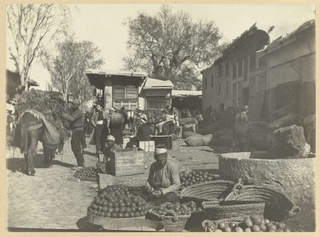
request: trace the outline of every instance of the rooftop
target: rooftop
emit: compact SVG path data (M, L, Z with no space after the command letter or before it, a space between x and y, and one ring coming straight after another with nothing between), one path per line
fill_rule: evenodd
M172 90L172 97L185 97L198 96L202 96L202 91L198 91L184 90Z
M169 80L165 80L153 78L148 77L145 81L145 84L143 85L143 89L172 89L173 87L173 83Z

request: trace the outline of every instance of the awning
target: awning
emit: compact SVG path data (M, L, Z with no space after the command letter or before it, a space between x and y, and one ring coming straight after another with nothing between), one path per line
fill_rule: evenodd
M202 91L198 91L184 90L172 90L172 97L198 97L202 96Z
M169 80L164 80L153 78L148 77L145 82L143 86L143 89L172 89L173 87L173 83Z

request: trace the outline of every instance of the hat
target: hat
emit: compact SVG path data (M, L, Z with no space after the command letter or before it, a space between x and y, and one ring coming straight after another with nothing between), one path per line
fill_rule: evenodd
M115 112L117 110L113 107L111 107L110 110Z
M115 137L111 135L108 135L107 137L107 141L115 141Z

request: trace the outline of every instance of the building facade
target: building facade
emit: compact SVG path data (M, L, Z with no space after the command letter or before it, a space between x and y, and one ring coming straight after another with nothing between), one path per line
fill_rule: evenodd
M267 31L259 30L255 25L245 32L233 42L224 50L221 57L210 67L202 71L203 79L203 98L202 109L205 110L209 107L218 111L220 105L236 107L240 108L247 103L250 106L249 115L251 120L265 120L270 122L281 118L289 113L295 114L295 118L294 122L300 123L304 117L315 112L315 22L312 20L303 24L295 31L283 38L281 37L270 43L270 36Z
M141 110L152 109L156 110L165 108L165 106L171 104L171 93L173 86L172 82L169 80L163 80L147 77L147 74L143 72L139 73L96 70L91 69L86 72L87 76L91 85L95 86L96 95L102 103L104 108L111 108L112 106L119 110L123 106L127 110L134 110L138 108Z

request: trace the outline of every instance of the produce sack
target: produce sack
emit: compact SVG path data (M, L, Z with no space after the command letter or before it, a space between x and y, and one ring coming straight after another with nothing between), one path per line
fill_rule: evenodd
M233 132L234 131L230 130L227 132L222 136L218 139L217 144L217 145L222 146L231 146L233 141Z
M213 137L213 135L211 134L207 134L209 135L204 135L201 137L204 145L207 146L209 145Z
M112 123L114 127L119 128L123 125L121 124L124 124L125 120L124 116L120 113L116 112L112 114L111 117L111 123Z
M189 146L202 146L204 145L203 141L202 136L194 135L195 136L191 136L186 139L185 138L185 143Z
M187 138L191 136L203 136L201 134L195 133L191 131L185 131L183 134L184 138Z

